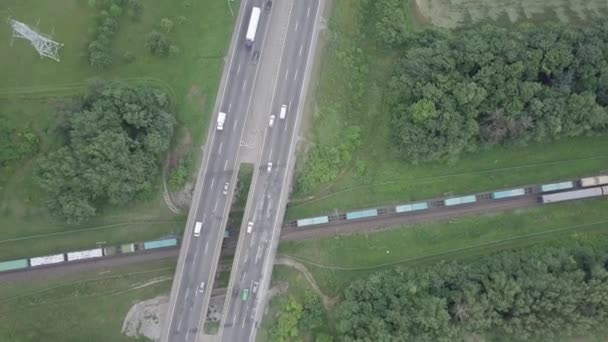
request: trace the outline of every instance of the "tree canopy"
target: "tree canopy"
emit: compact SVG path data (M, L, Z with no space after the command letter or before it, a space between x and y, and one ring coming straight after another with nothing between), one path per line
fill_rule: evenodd
M566 248L547 247L505 252L487 257L472 263L454 262L437 264L426 268L399 268L375 274L366 279L358 280L346 289L343 302L337 311L338 331L347 341L451 341L470 339L475 336L484 336L486 340L513 341L540 340L553 341L557 338L589 333L604 326L608 315L608 254L605 250L578 247Z
M608 124L608 22L584 28L569 26L535 25L521 25L507 29L494 26L483 26L456 32L424 31L406 36L394 33L384 40L403 44L403 52L389 85L388 99L392 114L392 125L394 141L404 159L414 162L441 159L454 159L461 153L498 144L523 144L604 131Z
M65 112L59 126L65 140L64 145L41 160L38 165L37 178L39 184L49 192L49 206L52 212L72 223L84 221L95 215L99 207L107 203L114 205L122 205L131 201L138 195L150 190L159 170L159 161L168 148L173 132L175 122L170 110L169 96L161 90L147 86L137 86L116 82L94 82L85 93L78 109Z

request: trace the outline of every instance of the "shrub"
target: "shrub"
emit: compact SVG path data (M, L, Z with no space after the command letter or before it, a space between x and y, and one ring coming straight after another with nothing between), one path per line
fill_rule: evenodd
M169 53L170 45L169 39L166 36L166 35L157 31L152 31L146 35L145 42L145 47L154 55L165 56Z

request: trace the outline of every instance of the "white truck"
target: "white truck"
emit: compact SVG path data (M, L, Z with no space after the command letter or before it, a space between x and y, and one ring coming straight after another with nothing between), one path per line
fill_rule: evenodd
M258 7L253 7L250 19L248 28L246 34L246 39L245 43L247 47L252 47L254 42L257 29L261 12L261 9Z
M217 124L217 129L218 131L222 131L223 129L226 117L226 113L222 112L220 112L218 113Z

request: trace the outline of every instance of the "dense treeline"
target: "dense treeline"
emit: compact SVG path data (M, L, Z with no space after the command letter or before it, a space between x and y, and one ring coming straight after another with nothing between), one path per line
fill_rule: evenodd
M403 46L403 53L389 87L389 101L393 115L393 135L402 156L409 161L417 161L455 158L461 153L496 144L514 143L523 144L580 135L604 130L608 123L608 22L583 28L569 26L535 25L523 25L507 29L493 26L486 26L455 32L424 31L404 37L401 30L393 27L393 33L383 39Z
M65 140L64 145L41 160L37 172L37 179L40 185L49 192L49 205L52 213L64 218L69 222L81 222L95 215L98 207L106 203L117 205L126 204L137 196L152 189L154 180L158 176L159 160L168 149L174 126L174 119L170 112L170 103L168 95L161 90L147 86L136 86L114 82L94 82L88 89L80 103L70 110L66 110L58 127Z
M0 113L0 168L21 159L32 155L38 151L39 144L39 140L35 133L29 129L19 128Z
M408 269L398 268L377 274L354 283L345 291L345 300L338 309L338 331L347 340L372 341L458 341L484 336L480 339L512 341L539 340L553 341L557 338L589 333L604 326L608 317L608 251L578 247L569 249L549 247L528 250L512 251L490 256L470 264L459 262L443 263L425 268Z

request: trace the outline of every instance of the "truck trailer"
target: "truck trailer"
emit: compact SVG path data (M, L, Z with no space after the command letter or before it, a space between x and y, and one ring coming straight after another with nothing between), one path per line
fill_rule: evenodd
M245 43L247 47L252 47L254 42L257 29L261 12L261 9L258 7L253 7L250 19L248 28L246 34L246 39Z

